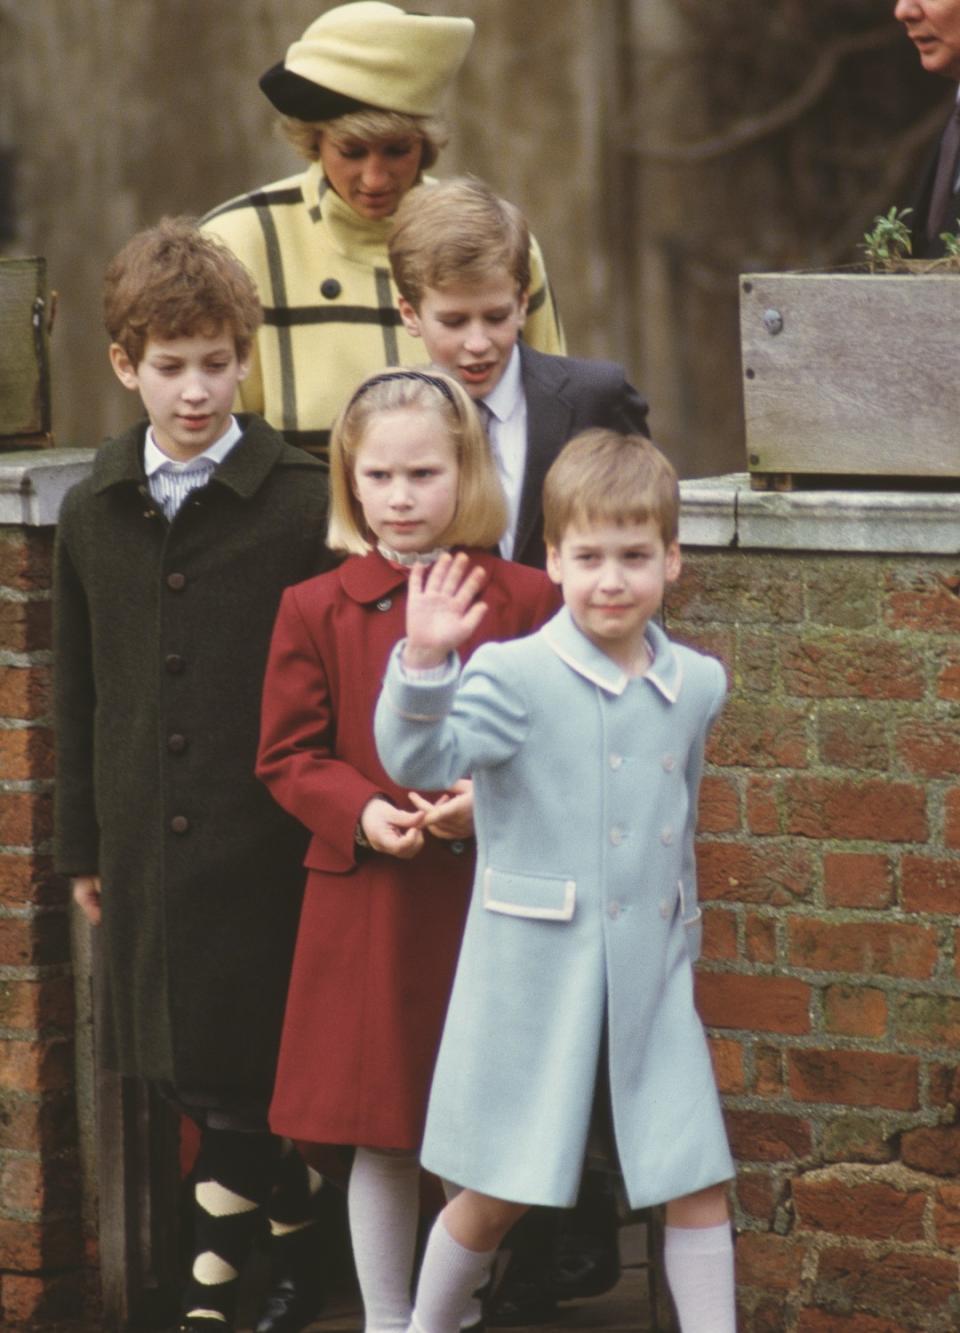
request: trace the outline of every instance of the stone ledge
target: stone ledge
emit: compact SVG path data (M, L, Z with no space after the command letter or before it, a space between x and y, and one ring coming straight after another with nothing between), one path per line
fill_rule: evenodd
M717 477L687 480L681 483L680 541L686 547L729 547L774 550L957 555L960 551L960 492L818 490L814 491L766 492L752 490L746 472Z
M87 475L96 451L91 449L54 448L0 453L0 525L35 527L56 525L61 504L68 490Z

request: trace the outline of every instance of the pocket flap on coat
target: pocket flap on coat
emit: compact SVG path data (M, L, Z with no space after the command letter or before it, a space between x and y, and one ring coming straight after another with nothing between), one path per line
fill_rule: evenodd
M576 881L556 876L542 876L498 870L488 867L483 871L483 906L490 911L525 918L547 920L570 921L574 914L576 891Z

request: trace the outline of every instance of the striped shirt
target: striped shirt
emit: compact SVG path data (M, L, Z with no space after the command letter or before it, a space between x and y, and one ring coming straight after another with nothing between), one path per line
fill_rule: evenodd
M156 442L153 426L147 431L144 448L144 467L151 496L168 521L172 520L186 498L193 490L206 485L218 464L223 461L242 436L242 430L235 417L231 416L228 430L202 453L191 459L183 462L172 459L160 449Z

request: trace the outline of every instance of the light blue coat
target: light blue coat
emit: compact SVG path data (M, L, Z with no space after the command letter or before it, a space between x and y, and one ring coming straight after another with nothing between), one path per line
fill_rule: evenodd
M609 1076L617 1147L630 1204L639 1207L675 1198L726 1179L734 1174L706 1042L693 1002L691 962L699 953L701 927L695 885L694 830L705 737L726 693L720 663L673 643L653 624L646 631L654 660L645 678L629 678L579 631L565 607L537 635L479 648L458 683L455 663L440 681L406 680L394 652L376 713L376 738L384 766L397 781L414 788L443 789L468 773L474 778L478 854L473 896L431 1094L422 1158L426 1168L460 1185L516 1202L571 1206L577 1195L592 1107L605 1015L609 1025Z

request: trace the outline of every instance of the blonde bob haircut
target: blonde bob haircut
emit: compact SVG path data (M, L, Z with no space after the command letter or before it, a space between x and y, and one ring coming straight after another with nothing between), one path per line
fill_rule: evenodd
M543 503L545 542L557 549L570 526L581 528L602 524L624 525L652 521L657 527L665 547L677 541L680 500L678 479L674 468L658 448L642 435L626 434L596 427L578 434L563 449L549 469L544 482Z
M280 123L283 133L300 155L310 161L319 160L321 140L325 134L340 146L351 140L368 144L408 137L420 138L422 145L420 167L421 173L433 166L449 137L443 122L438 116L411 114L368 107L325 121L309 122L286 116L282 117Z
M377 540L367 527L361 506L354 492L355 465L370 421L382 413L400 411L430 412L439 418L445 427L458 464L457 504L452 522L438 540L438 545L496 547L508 523L507 504L477 408L463 388L451 377L435 370L413 370L397 368L379 372L362 381L334 423L330 444L330 513L327 538L330 549L351 554L365 554L375 548Z

